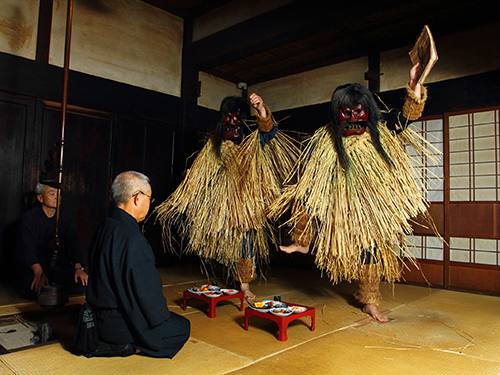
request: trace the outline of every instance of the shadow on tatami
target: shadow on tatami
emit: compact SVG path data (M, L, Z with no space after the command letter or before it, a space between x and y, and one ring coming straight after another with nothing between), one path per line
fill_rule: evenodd
M184 289L210 281L193 265L159 269L164 285L164 291L170 310L185 316L191 321L191 338L174 359L156 359L140 355L123 358L86 358L80 355L70 337L28 349L0 355L0 374L100 374L181 374L185 375L224 374L288 374L324 375L329 374L500 374L500 299L495 297L401 284L392 285L384 283L381 288L384 299L380 309L388 312L391 322L382 324L373 321L353 304L352 296L358 286L348 283L332 286L326 277L321 277L319 272L280 268L272 268L267 275L267 280L254 281L251 285L258 300L271 299L278 294L285 301L310 306L316 309L316 329L311 332L311 318L305 317L291 322L287 330L288 341L277 341L278 327L274 322L255 316L250 318L248 332L244 328L244 312L239 311L239 299L220 302L216 310L217 318L208 319L208 305L202 301L188 298L186 311L182 309ZM0 316L38 310L37 305L31 302L21 302L12 294L9 301L1 301ZM79 296L71 298L66 308L83 303L84 297ZM217 280L221 286L225 280Z

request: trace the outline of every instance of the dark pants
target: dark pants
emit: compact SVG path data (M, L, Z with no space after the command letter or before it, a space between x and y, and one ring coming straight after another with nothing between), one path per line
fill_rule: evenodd
M375 248L372 249L374 250L363 250L361 254L361 259L364 265L365 264L377 264L378 262L378 260L376 256L377 249Z
M97 320L96 324L99 340L112 344L126 344L131 343L139 350L153 357L172 358L178 353L189 338L190 334L190 321L184 317L173 312L170 312L170 317L157 326L149 328L150 332L141 332L142 336L152 341L148 343L142 342L138 335L133 333L137 330L125 319L120 311L115 309L103 310L94 309ZM151 344L160 349L158 350L151 350Z
M79 279L77 284L74 280L74 266L70 266L63 269L58 268L48 269L45 273L49 281L49 285L61 285L65 286L66 292L69 294L82 294L86 293L86 288ZM30 269L26 268L19 273L20 285L19 295L23 298L30 299L37 299L37 292L31 289L31 285L33 281L33 274Z

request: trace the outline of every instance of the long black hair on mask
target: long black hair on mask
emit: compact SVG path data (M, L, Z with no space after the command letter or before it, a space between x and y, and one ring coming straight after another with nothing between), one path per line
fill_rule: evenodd
M240 112L239 116L242 121L246 120L250 118L250 108L248 100L245 98L237 96L228 96L222 100L219 112L219 117L215 129L215 143L216 149L220 157L220 147L224 139L223 135L225 131L224 117L224 113L231 113ZM240 140L246 136L246 128L243 123L241 127L241 132Z
M360 103L369 115L368 122L362 122L362 124L367 126L373 143L376 149L387 163L391 166L393 166L392 162L381 144L379 132L377 128L377 124L381 117L381 113L373 95L369 89L357 83L341 85L335 90L332 96L329 110L329 114L332 124L334 136L334 142L341 166L347 170L349 162L343 144L343 135L342 131L349 123L339 124L338 114L340 108L347 107L353 109Z

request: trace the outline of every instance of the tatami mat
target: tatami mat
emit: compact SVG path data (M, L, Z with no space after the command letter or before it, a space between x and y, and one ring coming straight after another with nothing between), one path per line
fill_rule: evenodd
M163 374L224 374L249 364L250 360L243 358L212 345L191 338L181 352L173 360L147 357L142 355L135 355L123 358L119 357L107 358L85 358L74 352L72 347L66 347L62 344L48 345L26 351L7 354L0 357L0 362L5 364L17 375L39 375L110 374L130 375L141 374L155 375Z
M286 269L272 269L267 275L267 280L252 283L252 289L260 299L269 299L280 294L282 300L316 307L316 330L311 332L311 319L307 317L293 321L288 328L288 341L277 341L278 328L275 322L258 317L250 317L248 332L244 328L244 313L239 311L239 299L220 302L216 310L217 318L208 319L208 304L195 299L187 299L187 310L181 310L183 290L208 281L195 269L178 267L160 270L165 285L164 292L171 310L184 315L191 321L192 331L190 340L173 360L152 358L140 355L123 358L87 358L80 356L70 340L6 354L0 356L0 374L52 374L56 375L77 374L181 374L185 375L250 374L324 375L329 374L463 374L500 374L500 301L498 297L456 292L401 284L382 284L384 300L380 308L388 311L391 322L383 324L372 321L355 306L352 299L357 284L344 283L333 286L317 272Z

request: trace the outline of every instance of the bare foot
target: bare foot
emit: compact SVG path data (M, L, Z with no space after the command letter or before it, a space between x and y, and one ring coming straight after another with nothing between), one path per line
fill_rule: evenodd
M305 254L309 252L309 246L304 246L304 247L293 244L292 245L286 246L281 246L279 247L281 251L288 253L299 252Z
M240 288L240 289L244 294L244 298L248 300L254 300L256 296L251 292L249 287L249 283L241 283Z
M389 320L386 316L381 313L376 305L370 304L368 304L363 307L363 312L364 312L370 315L375 319L380 322L388 322Z

